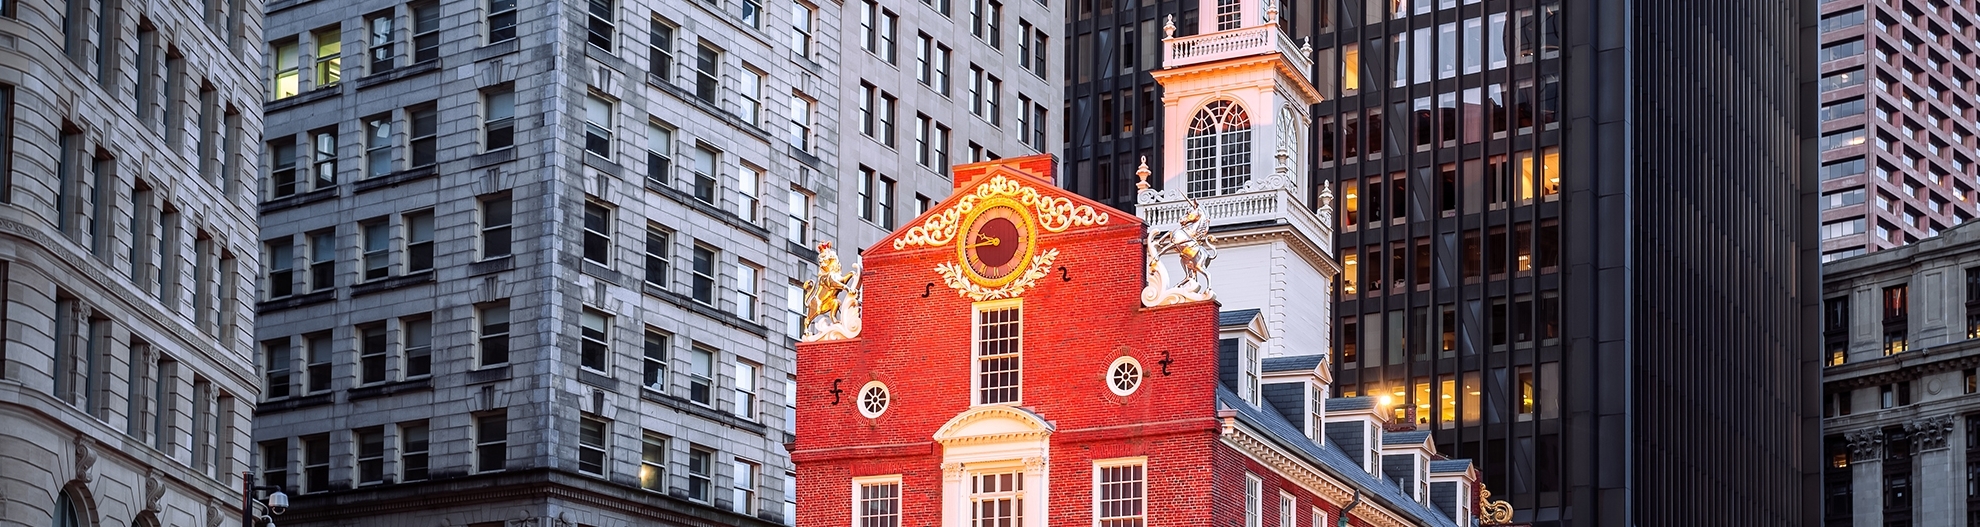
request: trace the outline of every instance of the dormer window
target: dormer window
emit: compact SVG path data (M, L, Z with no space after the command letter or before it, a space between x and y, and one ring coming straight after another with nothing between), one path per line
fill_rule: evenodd
M1240 396L1247 402L1255 406L1259 406L1262 399L1262 392L1261 375L1262 365L1258 343L1250 339L1240 339L1239 345L1240 349Z
M1325 391L1321 385L1312 385L1309 390L1310 396L1307 404L1309 423L1306 429L1308 437L1318 443L1324 444L1323 435L1320 430L1324 424Z

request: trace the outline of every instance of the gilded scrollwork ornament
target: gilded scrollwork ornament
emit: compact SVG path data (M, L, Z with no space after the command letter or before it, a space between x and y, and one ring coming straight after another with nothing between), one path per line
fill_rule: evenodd
M1478 508L1478 518L1481 525L1505 525L1511 523L1513 514L1513 508L1509 503L1503 500L1491 500L1491 492L1482 485L1479 485Z
M1073 227L1106 225L1110 219L1109 214L1095 209L1089 205L1080 205L1067 198L1048 195L1007 176L997 175L960 198L953 206L930 216L919 225L911 226L893 241L893 247L898 250L910 247L930 247L946 245L954 241L964 219L984 201L990 198L1001 197L1013 198L1033 212L1040 228L1049 232L1063 232Z
M946 262L938 263L934 269L942 278L945 285L956 290L958 294L976 301L992 300L1017 297L1037 284L1038 280L1050 274L1052 264L1059 254L1058 249L1046 249L1033 257L1030 264L1019 277L1000 287L985 287L968 278L964 268L960 265Z
M1190 198L1188 210L1180 220L1176 229L1165 231L1150 231L1145 244L1147 252L1146 284L1142 296L1143 305L1147 307L1214 299L1215 294L1211 287L1207 267L1216 256L1215 237L1208 230L1209 224L1197 202ZM1169 255L1175 255L1183 269L1182 279L1173 286L1169 285L1170 276L1162 259Z
M806 314L801 342L856 338L861 330L860 311L861 298L858 269L843 271L836 251L828 241L818 245L818 274L814 279L806 281L803 285Z

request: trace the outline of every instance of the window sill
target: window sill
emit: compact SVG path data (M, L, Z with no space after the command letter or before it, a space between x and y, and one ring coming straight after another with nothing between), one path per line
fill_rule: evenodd
M660 88L663 92L671 94L692 106L703 111L711 116L746 132L763 142L769 142L773 140L769 131L763 129L755 124L746 122L720 107L716 104L702 99L680 87L668 82L661 76L649 73L647 82L651 86Z
M285 98L272 100L265 103L264 108L264 114L273 114L311 103L335 97L341 94L340 88L343 83L340 83L316 87L309 91Z
M509 380L511 376L510 363L504 363L491 366L486 366L466 372L466 385L470 385Z
M516 148L512 146L489 151L484 153L475 155L469 158L468 165L468 169L478 169L491 165L513 161L516 156Z
M769 328L741 318L690 298L667 290L648 282L642 282L643 291L646 295L662 299L681 307L728 326L743 330L758 336L767 338L769 334Z
M430 59L424 61L383 71L372 73L353 82L356 88L361 90L395 81L440 70L440 59Z
M336 299L335 288L319 291L258 302L257 312L264 314L285 310L331 302Z
M351 185L354 192L364 192L380 188L396 187L405 183L437 175L437 163L429 165L402 170L379 176L361 180Z
M336 187L332 186L265 201L259 206L259 213L264 215L317 202L333 199L337 196Z
M707 216L721 221L729 225L766 241L770 240L771 234L766 228L751 223L727 211L705 202L674 188L654 183L650 180L646 180L645 188L660 194L664 197L689 207Z
M648 390L640 390L640 395L643 400L655 402L678 411L713 421L732 428L748 431L759 436L768 436L769 430L765 425L744 419L729 413L716 410L703 405L670 395L663 394Z
M350 288L352 298L364 295L425 283L433 283L435 273L432 269L402 276L382 279L355 285Z
M334 403L334 392L327 391L320 393L303 396L291 396L283 399L263 402L253 409L253 413L258 416L290 411L313 407L330 405Z
M468 266L468 277L476 276L509 270L513 269L515 259L513 255L504 255L470 263Z
M348 390L347 401L354 401L420 391L429 391L433 388L431 375L419 378L400 381L375 384Z
M588 259L581 259L579 268L582 274L588 275L618 286L622 281L624 276L604 265Z
M498 42L493 42L470 51L471 60L477 62L488 60L517 52L520 48L519 38L512 38Z
M619 389L619 381L601 372L581 366L577 376L578 381L584 384L596 387L607 391L616 393Z

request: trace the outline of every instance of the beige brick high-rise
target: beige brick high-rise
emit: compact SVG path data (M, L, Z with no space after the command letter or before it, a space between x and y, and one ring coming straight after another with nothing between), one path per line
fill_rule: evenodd
M249 422L260 388L252 362L252 302L258 257L252 190L256 137L260 137L260 0L146 2L135 0L8 0L0 4L0 183L0 399L0 525L238 525L241 478L249 459Z

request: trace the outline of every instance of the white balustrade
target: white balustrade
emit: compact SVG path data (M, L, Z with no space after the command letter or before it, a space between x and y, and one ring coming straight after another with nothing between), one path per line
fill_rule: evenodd
M1311 58L1300 52L1301 47L1279 29L1277 23L1266 24L1192 36L1170 38L1165 40L1166 51L1164 68L1172 68L1230 58L1277 52L1282 54L1293 64L1303 77L1310 78Z
M1249 224L1286 223L1325 252L1332 255L1334 235L1330 227L1285 189L1274 189L1263 191L1245 192L1198 198L1197 202L1212 227ZM1144 203L1137 207L1137 215L1149 224L1151 230L1174 229L1190 207L1188 201L1169 201L1158 203Z

